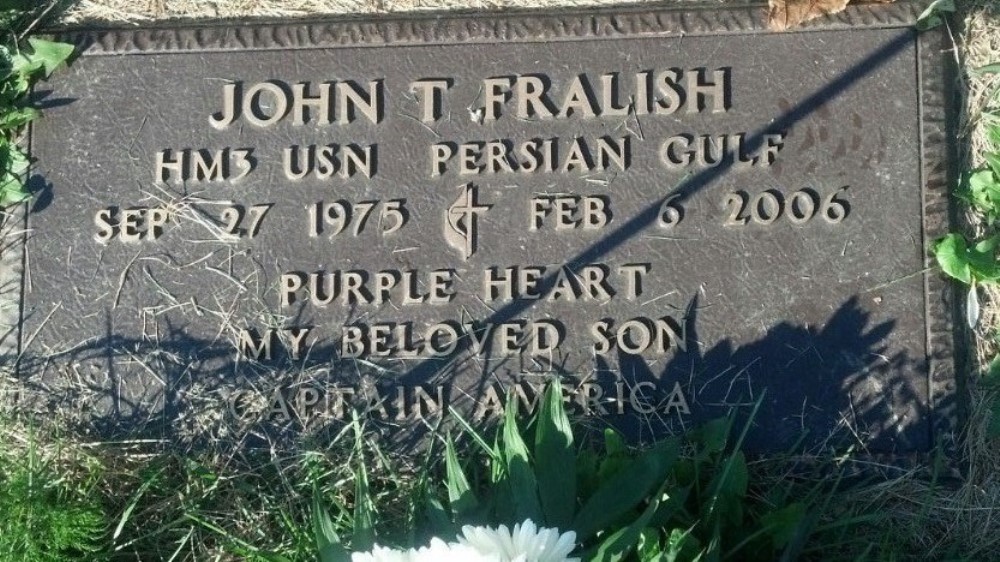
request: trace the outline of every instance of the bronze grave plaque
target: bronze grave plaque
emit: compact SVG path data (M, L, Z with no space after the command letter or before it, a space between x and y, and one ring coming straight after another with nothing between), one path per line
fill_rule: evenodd
M950 289L930 267L929 244L949 226L946 56L940 34L911 29L918 6L857 6L790 33L767 32L764 8L656 9L431 17L79 32L71 35L84 54L39 89L49 107L30 135L35 197L26 215L19 320L4 353L19 358L20 407L67 417L103 432L140 432L173 438L221 437L259 426L299 432L340 424L356 408L391 436L432 425L451 409L476 422L496 418L509 394L529 408L544 381L562 376L568 405L579 417L614 424L636 439L648 439L761 402L747 442L756 451L784 450L800 439L811 453L854 445L867 453L919 454L954 438L957 397Z

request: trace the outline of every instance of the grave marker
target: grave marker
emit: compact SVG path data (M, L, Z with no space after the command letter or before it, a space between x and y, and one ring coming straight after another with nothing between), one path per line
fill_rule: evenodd
M78 418L107 431L145 428L176 437L231 434L247 419L303 431L348 417L353 404L389 427L421 427L453 408L476 421L497 416L508 391L528 406L547 377L562 375L573 412L617 424L638 440L651 438L762 400L748 443L754 451L783 450L804 435L811 451L854 444L873 454L918 455L953 439L958 408L950 289L933 269L928 247L948 226L947 56L940 33L912 31L916 5L856 6L791 33L767 32L764 8L601 11L78 32L84 55L41 87L50 108L30 133L35 199L28 217L20 292L9 290L23 322L5 341L7 357L20 356L21 406Z

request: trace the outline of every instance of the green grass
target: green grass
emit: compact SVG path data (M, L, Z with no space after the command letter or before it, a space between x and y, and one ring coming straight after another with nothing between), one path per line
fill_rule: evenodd
M6 452L0 455L0 561L61 562L75 560L92 560L103 548L108 528L108 515L102 505L100 496L95 494L97 465L84 459L77 459L68 463L60 462L58 448L51 457L39 449L40 444L32 436L25 448L5 447Z

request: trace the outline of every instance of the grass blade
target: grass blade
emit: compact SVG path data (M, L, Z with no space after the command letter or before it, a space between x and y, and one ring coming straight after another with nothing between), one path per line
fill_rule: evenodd
M474 494L458 459L452 439L449 435L446 440L446 483L452 515L458 521L466 519L478 506L478 501Z
M517 400L512 396L508 396L502 435L502 449L513 503L514 515L518 520L531 519L535 521L541 521L542 512L538 496L538 490L536 477L531 467L527 447L520 433L517 423Z
M375 542L374 519L374 506L371 493L363 448L363 430L359 421L355 415L352 424L355 435L355 447L357 455L357 465L355 469L355 488L353 518L353 529L351 546L354 551L366 551L371 549Z
M992 63L972 70L973 73L980 74L985 74L1000 73L1000 63Z
M576 506L576 461L573 446L573 433L563 404L562 389L557 379L549 384L542 401L537 422L536 437L534 449L539 496L546 523L560 529L568 528L572 521Z
M367 470L364 464L364 458L360 457L355 476L355 498L352 541L351 545L353 550L360 551L366 551L371 549L375 543L374 522L374 509L370 493Z
M349 555L342 545L332 520L328 511L323 504L318 490L314 490L312 510L312 515L314 531L320 562L349 562Z
M124 528L142 497L162 473L164 469L160 469L153 475L144 481L135 493L123 512L117 525L112 535L113 544L120 536Z
M502 459L497 453L496 449L488 444L482 435L473 428L471 424L455 411L453 409L450 413L468 435L472 437L474 441L486 454L490 455L494 463L501 463Z

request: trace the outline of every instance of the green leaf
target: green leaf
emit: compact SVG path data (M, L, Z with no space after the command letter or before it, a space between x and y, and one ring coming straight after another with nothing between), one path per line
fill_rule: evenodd
M354 551L366 551L371 549L375 542L374 519L374 505L371 497L364 457L359 454L359 461L355 471L355 488L353 530L351 546Z
M973 73L981 74L985 74L1000 73L1000 63L992 63L972 70Z
M967 284L971 283L972 275L969 263L967 242L962 234L951 233L936 242L933 250L938 263L944 272L949 276Z
M8 108L0 113L0 128L7 129L11 129L23 126L40 116L40 112L36 109L29 107L22 107L20 108Z
M802 503L796 502L766 514L761 519L761 523L765 527L775 549L780 549L790 542L795 535L800 524L804 520L806 513L806 506Z
M604 432L604 444L605 450L604 454L598 463L597 477L599 482L607 479L611 477L627 465L631 463L631 459L628 448L621 434L611 428L606 428Z
M7 170L13 174L19 176L23 174L28 170L30 163L28 156L14 144L8 144L4 145L0 142L0 166Z
M578 540L585 541L598 532L607 528L647 498L651 491L664 481L678 456L680 447L676 439L671 438L658 443L606 481L585 503L574 520L572 527L577 533Z
M749 486L749 475L744 453L741 451L736 451L725 461L730 464L729 471L722 471L728 475L720 481L718 490L721 493L732 495L741 499L745 497Z
M315 490L313 494L312 513L314 535L316 541L320 562L350 562L350 556L343 546L336 532L335 527L328 511L322 503L319 491Z
M587 560L598 562L621 562L637 546L642 532L646 527L650 519L658 506L659 496L649 504L640 516L630 524L617 530L602 541L593 554L586 557Z
M30 85L30 79L32 75L44 69L44 65L42 61L33 59L23 53L15 54L11 59L11 68L13 73L10 79L14 81L11 84L15 93L20 94L26 93Z
M7 206L23 202L30 198L30 193L19 175L15 175L9 172L0 173L0 207Z
M424 508L424 512L430 531L439 536L452 533L455 531L453 522L449 518L446 510L440 501L435 497L428 494Z
M1000 178L1000 154L994 153L988 153L984 155L984 157L990 170L995 178Z
M604 432L604 443L606 452L608 456L624 455L628 452L628 448L621 434L612 428L606 428Z
M718 418L707 422L693 433L692 438L695 442L700 444L703 452L707 454L721 453L725 448L728 440L732 421L728 418Z
M467 518L471 512L478 507L478 502L459 462L452 439L449 435L446 439L446 484L451 510L456 520L460 521Z
M987 168L972 171L964 175L958 194L959 197L965 200L976 209L986 214L991 222L995 220L1000 213L1000 182L992 170Z
M576 462L573 446L573 434L563 403L562 388L557 379L548 384L538 416L534 451L539 498L545 517L545 521L549 526L564 529L570 525L576 508Z
M655 527L663 527L674 518L675 515L682 511L692 490L691 486L679 487L675 485L670 491L669 497L663 500L660 505L650 524ZM673 475L676 476L676 468Z
M701 559L701 553L695 554L699 550L700 545L696 538L691 535L692 528L685 531L675 528L670 533L667 540L664 558L665 562L680 562L695 561Z
M993 124L987 127L986 132L988 138L994 149L1000 149L1000 125L996 124ZM1000 114L993 114L993 118L1000 119Z
M661 553L659 542L659 532L655 529L651 527L645 527L639 534L636 550L638 556L641 562L655 562Z
M517 424L517 400L513 395L509 395L507 401L502 436L502 446L510 490L513 502L514 514L518 520L531 519L535 521L542 521L542 511L538 496L538 488L535 475L531 468L528 451Z
M1000 264L996 257L996 251L1000 244L1000 235L995 235L977 243L972 249L968 251L967 258L974 279L982 281L995 281L1000 279Z
M31 198L30 193L25 189L23 183L19 182L15 183L4 183L0 189L0 207L5 207L21 203Z
M28 41L34 51L28 56L33 63L40 64L44 69L46 78L50 75L73 54L75 47L70 44L49 41L33 37L30 37Z
M744 500L747 492L749 481L748 471L743 451L737 451L727 457L721 468L714 476L708 488L710 494L708 504L709 509L706 517L709 521L713 521L715 517L719 517L735 527L742 525Z
M918 30L923 31L936 27L942 24L944 19L942 15L946 13L953 13L957 10L953 0L933 0L927 7L917 18L916 27Z
M983 383L987 388L991 388L1000 389L1000 355L996 355L992 360L984 376Z

